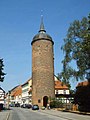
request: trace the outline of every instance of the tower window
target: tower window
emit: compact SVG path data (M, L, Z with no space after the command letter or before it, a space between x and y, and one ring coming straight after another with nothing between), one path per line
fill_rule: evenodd
M38 99L38 103L41 103L41 101L42 100Z

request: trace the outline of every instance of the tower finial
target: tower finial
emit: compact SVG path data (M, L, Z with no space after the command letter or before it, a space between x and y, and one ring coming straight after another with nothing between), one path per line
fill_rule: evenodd
M43 15L41 13L41 21L40 28L39 32L46 32L44 27L43 20ZM42 10L41 11L42 13Z

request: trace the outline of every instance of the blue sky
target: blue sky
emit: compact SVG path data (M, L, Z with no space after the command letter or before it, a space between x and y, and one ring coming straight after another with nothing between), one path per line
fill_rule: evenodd
M37 34L39 30L41 18L41 14L43 14L44 18L44 23L45 29L49 35L53 38L54 44L54 54L55 62L54 60L55 73L57 76L57 73L61 72L62 68L62 66L61 62L64 55L62 50L61 52L61 47L63 44L63 39L65 38L69 25L75 20L81 20L84 16L88 16L90 12L90 0L40 0L0 0L0 58L4 58L4 66L5 64L4 70L7 74L3 83L0 83L1 87L3 87L3 89L7 91L11 89L15 86L23 83L31 77L32 65L32 60L31 56L32 52L31 42L35 34ZM74 88L76 84L76 82L72 82L72 88ZM44 10L43 11L43 12L40 11Z

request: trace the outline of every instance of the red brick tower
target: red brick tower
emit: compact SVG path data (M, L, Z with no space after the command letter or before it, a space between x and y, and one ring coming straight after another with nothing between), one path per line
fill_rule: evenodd
M44 28L43 19L42 17L41 22L40 29L38 34L34 36L34 37L31 43L32 47L32 104L38 104L41 108L41 106L45 106L46 107L48 102L50 98L54 98L55 97L54 88L54 60L53 45L54 43L51 37L47 34L46 33L45 29Z

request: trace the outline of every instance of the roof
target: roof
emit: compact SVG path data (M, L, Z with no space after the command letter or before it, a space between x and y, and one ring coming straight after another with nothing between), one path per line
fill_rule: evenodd
M31 44L32 45L35 41L40 40L44 39L42 40L48 40L52 42L53 45L54 43L52 40L51 36L47 34L45 29L44 26L43 22L43 18L42 16L41 21L39 33L34 36L32 41Z
M55 89L59 89L59 90L63 89L64 90L69 89L67 85L66 85L55 75L54 75L55 87Z
M88 81L82 81L84 82L79 82L77 86L76 87L82 86L86 86L90 84L89 83Z
M58 81L55 81L55 89L63 89L64 90L69 89L64 83L63 85L63 81L62 83L59 79Z
M54 77L54 81L61 81L59 79L55 74Z
M0 86L0 90L2 90L5 94L5 92Z
M25 83L20 86L23 86L25 85L28 84L28 81L25 82Z
M22 89L21 85L17 87L14 89L15 90L11 92L11 96L15 96L23 94L22 93Z
M24 84L20 85L23 86L27 84L28 84L28 82L33 78L28 79Z
M9 91L11 92L15 90L13 89L15 89L20 85L18 85L16 86Z

